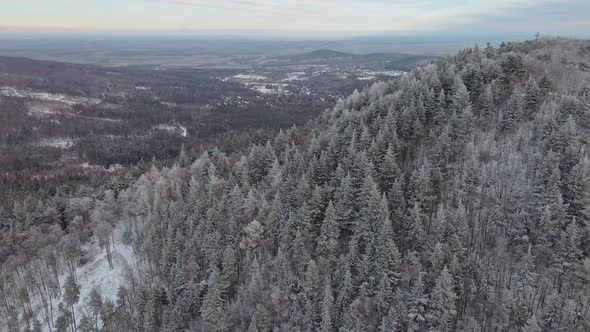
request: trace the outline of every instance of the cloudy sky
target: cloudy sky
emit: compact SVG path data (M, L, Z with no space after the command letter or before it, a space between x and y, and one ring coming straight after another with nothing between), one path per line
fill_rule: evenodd
M493 34L524 33L531 34L538 31L545 34L578 35L587 35L590 30L590 0L0 0L0 29L7 31L63 31L170 31L174 32L215 31L281 31L287 33L305 33L316 32L348 34L366 34L378 32L401 33L478 33Z

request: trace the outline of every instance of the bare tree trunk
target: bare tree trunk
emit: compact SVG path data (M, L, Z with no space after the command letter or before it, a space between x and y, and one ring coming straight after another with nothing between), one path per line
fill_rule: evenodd
M73 330L71 331L76 332L77 330L75 314L75 309L74 305L71 305L71 312L72 324Z

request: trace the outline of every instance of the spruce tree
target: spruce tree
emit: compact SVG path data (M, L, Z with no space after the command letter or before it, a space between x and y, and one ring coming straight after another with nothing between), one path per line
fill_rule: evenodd
M432 306L428 316L428 320L431 331L439 331L444 332L453 330L453 322L457 313L455 301L456 301L457 297L454 290L454 283L452 275L449 272L447 267L445 266L441 272L440 276L436 280L434 288L431 294L431 304Z

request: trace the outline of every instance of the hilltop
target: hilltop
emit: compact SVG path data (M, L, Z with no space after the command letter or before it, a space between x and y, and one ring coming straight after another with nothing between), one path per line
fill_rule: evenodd
M254 143L232 153L212 147L194 159L182 151L173 167L153 167L124 188L87 188L74 193L56 193L36 202L20 204L2 214L2 260L5 284L1 289L6 323L13 331L32 323L33 317L53 325L49 300L62 298L37 285L60 285L61 277L88 264L82 243L98 243L108 258L113 230L124 230L118 241L133 250L134 273L121 282L115 299L110 286L92 299L70 299L70 309L85 306L90 310L76 313L81 325L90 329L97 323L103 330L186 331L590 331L590 311L585 309L590 295L590 72L590 41L554 38L470 48L415 69L396 80L376 83L347 97L304 126L283 130L264 143ZM55 326L70 318L68 309L60 309ZM34 311L29 303L42 303L47 309Z

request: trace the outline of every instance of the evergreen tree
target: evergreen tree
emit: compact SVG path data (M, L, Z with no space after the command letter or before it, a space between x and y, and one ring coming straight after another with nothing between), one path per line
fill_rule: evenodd
M221 273L217 267L213 266L209 279L207 292L206 292L201 309L201 314L204 322L208 330L219 332L228 331L229 327L226 319L225 308L226 307L224 295L227 286L224 281Z
M333 302L334 300L332 292L331 284L331 280L329 276L327 276L325 281L324 292L322 303L321 319L320 330L322 332L327 332L334 331L333 324Z
M337 214L332 201L330 201L327 207L325 212L325 216L321 226L320 236L318 240L318 252L322 255L326 256L330 255L330 259L333 260L337 251L338 247L338 242L340 234L339 223L338 225Z
M455 303L457 296L454 291L454 281L446 266L445 266L440 275L436 280L434 288L431 294L431 303L432 307L428 315L428 319L431 331L453 331L453 323L457 312Z
M428 318L427 314L427 309L429 304L429 300L425 294L423 279L423 273L419 273L418 277L413 286L411 290L410 296L410 302L408 308L408 316L409 322L408 327L408 331L412 332L417 331L423 330Z
M543 100L543 93L535 80L530 76L525 86L524 103L525 114L529 119L533 115L539 111L541 104Z
M261 304L257 304L251 320L249 325L248 332L264 332L269 331L269 314L266 308Z
M68 276L64 285L64 300L69 308L68 310L71 317L68 321L71 322L72 330L75 331L76 329L75 306L78 303L80 295L80 288L78 284L74 280L73 276Z

